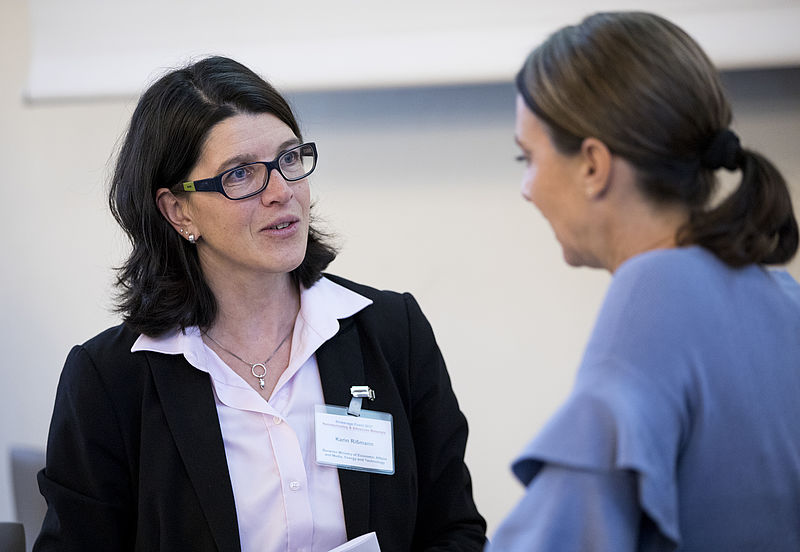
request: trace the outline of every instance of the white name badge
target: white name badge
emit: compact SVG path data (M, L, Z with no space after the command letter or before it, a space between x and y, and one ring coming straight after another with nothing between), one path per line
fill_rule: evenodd
M394 471L393 419L391 414L361 409L359 416L347 415L347 408L328 405L315 405L315 426L316 460L318 464L353 470L392 475Z

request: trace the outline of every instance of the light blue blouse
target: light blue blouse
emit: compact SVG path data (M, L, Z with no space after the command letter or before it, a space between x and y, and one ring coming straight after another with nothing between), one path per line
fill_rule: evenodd
M626 261L615 273L588 345L570 397L513 465L513 472L528 489L522 500L500 526L487 549L493 552L540 551L762 551L800 551L800 286L784 271L768 271L755 265L733 270L700 246L647 252Z

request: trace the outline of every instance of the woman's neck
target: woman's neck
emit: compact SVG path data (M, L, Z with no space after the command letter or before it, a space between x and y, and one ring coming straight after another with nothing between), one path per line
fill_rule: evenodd
M256 352L262 348L258 344L273 344L279 342L293 327L300 305L299 290L289 273L265 275L256 279L227 279L209 278L208 282L217 302L218 308L217 316L211 327L204 330L226 346Z
M623 212L614 225L608 242L610 246L606 262L606 267L612 274L625 261L637 255L652 250L676 247L676 237L679 229L687 220L688 216L684 208L654 208L647 203L635 206L631 206Z

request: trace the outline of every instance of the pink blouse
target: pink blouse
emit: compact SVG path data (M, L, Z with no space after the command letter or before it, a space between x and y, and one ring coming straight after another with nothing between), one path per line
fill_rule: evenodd
M212 382L237 513L242 552L325 552L347 541L338 474L336 468L316 465L314 439L314 405L325 404L315 354L322 344L336 334L339 328L338 320L349 317L371 304L371 300L323 278L310 288L301 290L300 307L294 329L289 365L280 378L270 398L267 402L203 343L199 329L195 327L154 338L139 336L131 351L147 350L168 354L183 354L192 366L209 374Z

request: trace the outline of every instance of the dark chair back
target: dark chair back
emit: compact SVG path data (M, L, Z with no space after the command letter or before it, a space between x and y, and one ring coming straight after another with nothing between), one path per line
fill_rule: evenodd
M30 552L40 531L47 507L44 499L39 491L37 480L37 474L45 465L45 453L43 449L28 447L11 447L11 466L15 505L17 515L16 519L23 524L28 547L26 552ZM0 552L4 552L4 548L0 547Z
M7 552L25 552L25 532L22 524L15 522L0 522L0 551Z

